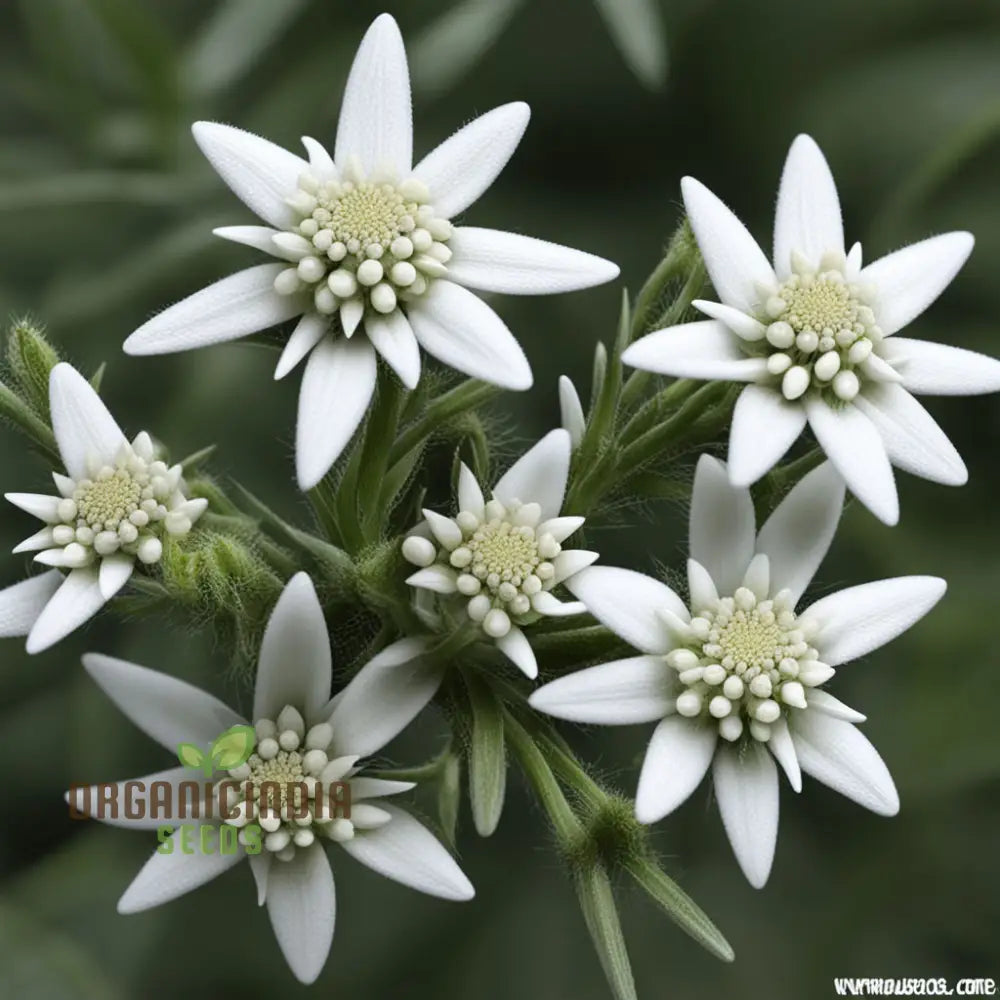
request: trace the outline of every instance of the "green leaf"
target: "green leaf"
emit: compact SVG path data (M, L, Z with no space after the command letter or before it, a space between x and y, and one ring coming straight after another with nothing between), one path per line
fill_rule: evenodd
M253 726L243 725L238 725L232 727L216 739L212 744L210 753L213 761L218 768L228 770L238 767L247 761L253 751L256 740L256 734Z
M616 1000L637 1000L636 990L617 909L613 896L610 880L602 865L594 863L576 874L575 880L578 898L589 931L607 980Z
M183 743L178 745L177 755L180 762L183 766L194 768L202 768L207 759L201 748L194 744L188 743Z
M472 722L469 752L469 793L474 823L479 836L488 837L495 831L503 809L506 780L506 758L502 706L491 690L475 675L466 672L465 681L472 710Z
M437 799L438 817L444 837L449 846L454 847L461 793L461 759L458 755L449 753L443 762L438 783L438 794Z

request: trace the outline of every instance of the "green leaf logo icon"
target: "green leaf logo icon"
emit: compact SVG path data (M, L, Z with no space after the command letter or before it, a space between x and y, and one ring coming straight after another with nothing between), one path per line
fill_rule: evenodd
M238 725L229 729L214 741L210 750L210 757L215 766L224 770L230 770L236 768L245 763L253 751L256 739L256 734L253 726L243 725Z
M183 743L178 746L178 758L181 764L187 767L196 768L203 768L207 760L210 764L210 760L198 746L190 743Z

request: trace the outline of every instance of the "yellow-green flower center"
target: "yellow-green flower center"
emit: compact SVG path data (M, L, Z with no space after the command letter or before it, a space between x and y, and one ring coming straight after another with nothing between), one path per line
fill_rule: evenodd
M93 481L85 481L74 495L80 522L96 530L105 529L114 531L133 513L139 509L142 499L142 487L126 469L118 468L111 476Z

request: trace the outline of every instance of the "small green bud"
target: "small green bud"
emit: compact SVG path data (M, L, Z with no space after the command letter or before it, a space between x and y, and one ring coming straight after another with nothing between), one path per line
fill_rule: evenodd
M7 342L7 362L17 390L39 418L49 423L49 376L51 371L60 360L59 356L46 339L42 330L28 319L24 318L13 323L10 329Z

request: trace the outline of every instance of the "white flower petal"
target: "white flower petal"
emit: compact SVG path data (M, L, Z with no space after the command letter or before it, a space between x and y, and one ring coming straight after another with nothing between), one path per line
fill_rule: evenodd
M106 603L100 589L98 573L95 568L73 569L63 580L59 588L36 619L27 637L26 648L28 653L38 653L48 648L69 634L96 614Z
M272 238L281 231L270 227L246 225L221 227L214 229L212 234L229 241L252 247L279 259L290 261L298 261L302 255L297 253L291 253L280 248Z
M522 349L501 319L491 308L466 289L450 281L438 278L423 297L408 308L408 318L419 343L429 353L445 364L461 372L508 389L519 390L530 388L532 381L531 369Z
M701 312L712 319L720 321L732 332L744 340L749 341L762 340L766 335L766 326L754 317L739 309L709 300L693 300L692 305Z
M756 282L770 287L776 285L775 273L759 245L731 210L705 186L690 176L681 181L682 192L687 213L714 288L723 303L746 312L752 312L757 302Z
M565 617L587 613L587 608L581 601L569 602L561 601L549 592L542 590L531 597L531 603L532 609L541 614L552 617Z
M324 180L331 179L337 176L337 171L332 157L324 145L314 138L302 135L301 140L307 152L310 166L313 172L318 174L320 178Z
M578 530L586 522L584 517L566 515L552 518L544 521L538 525L537 532L539 537L545 534L551 534L556 542L561 543Z
M470 227L457 227L448 245L454 255L448 265L449 279L472 289L509 294L537 295L567 292L599 285L612 280L620 274L618 266L595 255L531 237L490 229Z
M374 314L367 315L364 320L366 334L375 348L397 375L408 390L415 388L420 378L420 361L419 348L416 338L406 317L401 310L397 309L388 315Z
M254 695L253 721L263 718L274 720L284 707L291 706L302 712L308 724L319 723L318 712L330 697L331 677L331 656L329 635L323 612L310 577L304 572L299 572L287 583L270 615L261 643Z
M933 237L905 247L875 261L862 270L858 280L862 283L874 285L877 292L876 317L884 335L893 334L908 324L930 306L951 282L964 264L973 248L974 238L969 232L952 232Z
M265 850L260 853L251 855L247 855L257 891L257 898L258 906L263 906L266 901L269 877L273 856L272 852Z
M41 520L53 524L58 523L61 519L58 513L58 507L61 498L42 494L22 493L6 493L4 498L20 509Z
M425 655L428 647L427 639L408 638L393 643L368 662L350 682L340 698L329 720L334 732L333 752L336 756L351 754L367 756L379 750L391 740L430 702L440 685L444 666Z
M607 725L626 725L658 721L673 713L676 693L673 681L676 675L661 656L644 655L610 662L579 671L546 684L530 696L529 703L537 710L559 718L581 723Z
M538 503L541 508L541 518L545 520L558 516L561 511L568 479L571 451L569 433L560 428L548 433L511 466L495 486L492 493L505 505L517 500L523 503Z
M426 523L436 541L445 548L450 551L458 547L463 542L463 534L456 521L424 507L423 512L426 519Z
M754 381L768 373L765 358L749 358L742 352L739 339L721 321L705 320L667 328L649 334L636 341L623 352L622 361L633 367L661 374L679 377L714 380Z
M552 560L555 571L552 579L554 584L561 583L594 563L599 557L598 553L586 550L564 550Z
M586 420L579 395L573 382L567 376L563 375L559 377L558 386L560 405L560 424L570 434L571 444L574 449L578 447L582 441L586 428Z
M635 814L640 823L648 824L656 822L674 810L694 792L709 768L717 742L716 727L704 725L679 716L670 716L659 723L653 734L643 762L636 795Z
M739 750L730 746L720 747L714 758L713 781L719 809L727 835L741 869L752 886L762 889L769 876L776 846L779 812L779 793L776 767L766 748L754 741Z
M451 218L461 213L488 189L505 166L522 138L530 117L530 107L522 102L514 102L496 108L473 120L429 153L414 169L414 175L426 184L430 190L435 211L440 215Z
M883 760L867 738L850 723L809 710L793 714L792 737L799 762L803 771L838 792L881 815L894 816L899 811L899 798L892 778Z
M882 438L889 458L893 465L923 478L947 485L964 485L968 480L968 473L963 460L944 432L927 411L906 389L897 384L882 384L868 389L856 398L855 405L872 421Z
M775 218L774 239L774 265L777 276L783 280L791 274L791 260L793 251L802 254L811 265L818 268L824 254L830 252L843 255L845 250L843 226L839 199L832 173L819 147L811 137L803 134L798 136L791 145L785 164L780 184Z
M233 854L224 854L218 851L203 853L199 850L185 854L181 849L180 839L185 830L181 827L170 836L171 848L168 854L155 851L119 900L117 909L120 914L132 914L146 910L182 896L208 882L243 860L245 853L241 846Z
M776 389L757 385L747 385L738 397L733 413L728 452L728 468L730 480L734 485L748 487L754 483L777 463L800 435L806 423L805 411L799 403L787 401Z
M270 263L243 270L220 280L167 308L149 320L128 337L124 345L125 352L132 355L150 355L176 352L207 346L240 338L276 325L304 312L303 298L296 296L279 295L273 288L274 279L287 265Z
M304 314L289 337L280 357L274 375L274 380L280 380L292 371L321 340L330 329L329 319L319 313L311 312Z
M297 191L298 177L309 169L308 163L300 157L265 139L230 125L200 120L191 127L196 142L215 170L241 201L268 224L279 229L290 229L296 222L296 215L284 200Z
M266 902L270 921L277 941L292 972L301 983L310 984L317 979L327 960L334 934L336 904L334 877L323 846L315 842L306 848L297 848L290 861L273 863L268 875Z
M930 576L905 576L873 582L841 590L810 605L800 616L801 620L819 623L819 631L810 641L819 650L822 662L834 667L856 659L884 645L911 627L929 612L945 593L948 584L942 579Z
M481 489L475 476L463 461L460 465L458 484L458 501L459 511L465 511L471 513L481 520L485 513L485 500Z
M511 625L510 630L503 636L495 640L496 645L504 655L530 679L535 679L538 674L537 662L533 651L522 630L517 625Z
M570 579L566 587L585 604L590 613L604 625L631 645L645 653L665 654L673 647L667 629L659 614L668 610L686 622L691 618L683 601L665 584L648 576L628 569L606 566L594 566L584 570Z
M410 791L416 787L416 783L383 779L373 777L361 776L350 779L352 801L360 800L399 794Z
M725 465L709 455L702 455L697 464L692 495L689 534L689 555L708 571L721 595L730 595L739 587L754 553L755 531L755 513L749 490L731 485Z
M818 442L846 482L849 489L878 518L888 525L897 524L899 516L899 504L891 465L881 436L870 419L851 403L835 411L822 399L813 397L806 400L806 410L810 425Z
M99 570L99 588L103 599L107 601L114 597L129 580L134 568L134 557L122 552L118 552L102 558Z
M842 512L845 489L844 481L832 463L825 462L802 478L784 498L761 529L756 542L756 552L768 555L771 578L771 594L787 588L791 593L793 607L808 586L831 544Z
M800 792L802 786L801 771L787 722L784 717L780 717L777 721L770 726L770 738L767 742L767 747L784 771L792 788L796 792ZM810 691L809 702L810 708L814 707L812 693Z
M714 608L719 598L719 594L711 575L698 561L689 558L687 562L688 585L691 607L695 613Z
M378 807L392 814L392 821L377 829L358 832L353 839L343 842L340 846L357 860L379 874L424 893L449 900L466 901L474 897L474 888L448 852L426 828L404 810L385 802L379 802Z
M457 591L457 575L446 566L432 565L410 575L405 581L408 585L441 594L451 594Z
M233 725L247 724L244 719L217 698L186 682L132 663L100 654L90 653L83 656L83 666L127 718L164 747L175 753L179 742L190 742L205 748Z
M809 690L808 697L809 710L822 712L834 718L853 723L862 723L866 721L866 716L847 705L823 689L814 688Z
M403 40L395 21L389 14L381 14L366 32L356 55L346 84L337 130L334 159L342 171L355 156L368 173L383 166L393 168L401 174L408 174L412 166L412 111L409 74Z
M303 490L313 489L326 474L350 440L367 411L376 384L377 368L375 353L370 343L364 338L348 339L327 337L314 348L306 364L300 390L296 437L296 468L299 487Z
M883 342L879 349L884 357L901 374L903 386L913 393L932 395L973 395L1000 391L1000 361L979 353L954 347L907 338L893 337Z
M200 814L201 800L199 791L192 799L185 794L183 810L179 786L184 782L193 782L197 788L202 789L204 782L198 772L186 767L175 767L141 777L117 782L113 800L115 805L111 810L102 804L107 801L104 785L76 786L65 794L64 799L76 812L91 816L108 825L139 830L151 830L166 826L173 826L197 818ZM170 788L169 798L159 799L160 788L153 789L154 781ZM143 814L135 819L126 814L131 811ZM156 793L157 799L155 806L150 800L150 795Z
M122 445L127 443L124 434L90 383L69 364L59 363L51 370L49 382L50 405L53 430L67 472L77 480L87 476L87 459L96 459L112 464Z
M0 637L26 636L44 608L63 582L64 576L57 570L53 569L0 590Z

